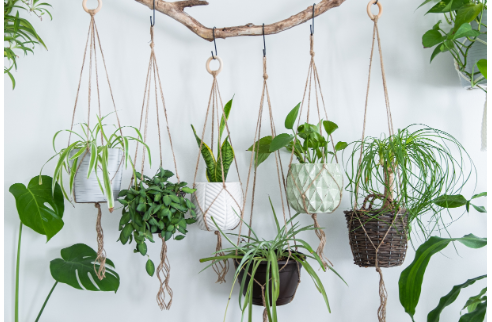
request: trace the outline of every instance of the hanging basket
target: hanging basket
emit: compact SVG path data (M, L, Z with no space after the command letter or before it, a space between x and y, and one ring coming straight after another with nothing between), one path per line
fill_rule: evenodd
M278 261L280 282L279 292L279 296L276 302L277 306L285 305L293 301L299 284L302 265L294 260L289 258L289 261L283 260ZM260 264L257 269L254 277L252 301L253 305L263 306L263 297L261 284L266 290L266 280L267 266L266 262ZM241 283L245 275L244 267L238 277L239 279L239 283ZM272 303L271 291L272 289L272 283L270 279L269 290L270 288L270 303ZM235 268L237 269L240 263L240 259L234 261ZM246 285L250 282L250 275L246 274ZM246 295L247 289L246 286L243 290L243 295ZM252 270L252 264L249 269L248 273L251 274ZM295 252L299 255L303 253Z
M402 265L406 256L407 246L406 230L407 222L407 213L405 212L385 212L383 215L379 210L361 211L355 211L344 211L349 232L349 240L354 259L354 263L361 267L376 267L376 248L380 247L377 256L378 262L378 266L388 268ZM397 217L395 220L395 213ZM383 244L379 244L383 241Z
M89 178L87 178L88 168L89 170L91 156L89 151L78 158L77 166L71 161L71 167L76 166L76 173L74 177L73 188L74 200L78 203L96 203L107 202L107 200L101 189L101 185L103 185L102 172L100 168L92 172ZM123 152L121 149L113 148L108 150L108 172L112 187L113 193L113 197L116 198L120 191L122 179L123 161ZM76 154L80 150L74 150L70 152L70 157ZM100 183L98 181L96 174L98 174Z
M217 228L212 219L213 218L221 230L234 230L239 224L242 211L240 209L243 203L243 195L240 182L226 182L225 185L221 182L197 182L194 187L197 191L191 196L191 200L196 207L195 211L197 215L197 222L200 229L207 231L217 231Z
M343 185L343 177L339 165L334 163L304 163L300 164L292 164L287 177L287 198L291 207L298 212L305 213L331 213L338 207L341 201Z

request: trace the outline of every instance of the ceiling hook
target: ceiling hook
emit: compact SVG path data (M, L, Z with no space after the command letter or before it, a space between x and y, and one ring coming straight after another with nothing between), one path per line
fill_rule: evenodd
M213 38L215 50L215 56L217 56L217 50L215 36L215 31L216 27L214 25L213 30ZM212 55L212 57L215 61L216 57L215 59L213 51L211 51Z
M155 24L155 0L153 0L153 16L154 17L150 16L150 22L152 28Z
M314 25L315 9L315 4L316 6L315 2L313 5L312 12L312 25L310 25L311 36L312 35L314 34Z
M262 30L263 38L264 46L263 53L263 57L266 57L266 50L265 37L264 26L265 26L263 22Z
M376 0L373 5L377 5L379 0Z

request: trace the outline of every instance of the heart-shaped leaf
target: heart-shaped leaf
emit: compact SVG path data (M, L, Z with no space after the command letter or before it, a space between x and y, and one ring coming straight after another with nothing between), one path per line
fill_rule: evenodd
M288 129L293 129L294 124L297 118L300 106L300 103L299 103L290 111L286 118L285 123L285 128Z
M14 196L16 200L16 205L19 216L23 224L29 227L38 233L47 236L47 242L61 230L64 224L62 218L64 211L64 198L60 187L58 183L55 184L54 194L52 188L52 178L43 174L40 181L38 176L31 179L27 187L24 184L18 183L12 185L9 190Z
M270 152L274 152L286 146L293 140L294 136L286 133L283 133L276 136L275 137L272 141L270 147Z
M111 260L106 257L106 271L104 279L99 280L95 271L100 267L99 263L95 262L97 255L96 251L84 244L76 244L61 250L61 254L62 258L55 259L50 262L50 269L52 277L59 282L67 284L77 289L84 289L92 291L113 291L116 293L120 283L119 275L114 270L108 267L116 268Z

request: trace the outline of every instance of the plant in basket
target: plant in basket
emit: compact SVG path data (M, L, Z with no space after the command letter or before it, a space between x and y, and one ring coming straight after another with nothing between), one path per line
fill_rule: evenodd
M330 136L338 129L338 125L328 120L322 120L317 124L303 123L294 130L294 125L299 113L300 102L290 111L285 120L285 128L293 132L276 135L272 140L272 136L266 136L257 141L248 151L255 151L256 167L268 158L270 154L282 149L294 155L299 163L291 165L287 179L287 197L292 208L299 212L306 213L321 213L332 212L340 203L343 184L343 176L338 164L332 163L337 151L342 151L347 147L347 143L342 141L334 144ZM333 152L329 149L330 142Z
M100 118L99 115L97 124L91 129L87 123L80 124L82 130L78 132L71 130L59 130L53 137L53 147L56 154L47 161L46 163L57 157L58 159L53 176L53 189L58 182L66 199L70 199L63 185L63 169L70 175L70 196L73 192L74 201L78 203L92 203L107 202L111 213L114 208L114 196L118 195L121 184L123 167L127 167L128 161L133 165L129 156L129 142L134 140L148 146L143 142L141 133L136 128L129 126L136 131L136 136L127 136L122 134L123 127L115 129L113 133L107 132L105 128L107 125L102 123L107 116ZM60 132L67 132L76 136L77 140L71 143L66 147L58 151L55 146L55 142ZM147 149L150 164L151 160L149 148Z
M260 239L251 227L244 223L249 229L253 236L247 236L230 233L226 234L217 226L224 238L226 238L233 247L221 250L224 255L200 259L201 263L212 261L204 270L211 266L217 261L232 259L236 268L234 283L231 290L231 294L237 279L240 285L239 303L243 318L246 311L250 322L252 318L252 305L265 306L263 317L264 321L277 322L277 306L288 304L294 299L300 280L301 271L303 267L315 283L317 289L322 295L328 310L331 314L328 298L324 287L315 270L308 262L308 258L316 261L322 270L326 270L320 258L306 241L294 237L301 232L318 229L312 225L301 228L298 222L294 223L299 213L293 216L281 227L277 219L273 205L271 205L277 231L277 235L271 240ZM235 236L241 238L242 242L236 245L227 235ZM328 268L343 280L341 276L331 267ZM295 249L292 245L296 244Z

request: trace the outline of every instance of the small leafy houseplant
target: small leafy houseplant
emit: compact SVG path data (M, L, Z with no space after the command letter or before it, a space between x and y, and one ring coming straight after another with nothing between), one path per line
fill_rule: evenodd
M452 55L463 85L470 88L478 87L486 92L487 66L487 0L469 0L465 1L457 0L447 0L438 2L426 13L432 13L443 14L447 26L442 26L441 20L433 26L433 28L425 33L422 38L422 43L425 49L435 47L431 57L431 61L441 53L448 52ZM431 2L431 0L426 0L419 7Z
M191 197L191 201L195 204L196 208L197 218L200 229L208 231L214 231L215 227L211 217L213 216L223 231L233 229L240 223L234 211L239 212L242 205L242 190L240 182L226 182L227 176L230 168L234 160L234 150L231 144L229 136L222 140L224 130L232 107L233 98L225 104L219 125L217 143L217 157L214 156L213 147L209 147L197 134L193 124L191 126L201 154L206 165L206 177L208 182L195 182L194 187L196 191Z
M66 198L70 199L63 185L63 169L70 175L70 194L73 194L75 202L93 203L100 202L107 202L111 213L114 208L114 200L120 189L123 169L130 162L133 169L133 164L129 156L129 141L137 141L147 147L149 163L151 163L150 151L143 141L142 136L138 129L131 127L136 131L136 136L126 136L121 133L123 128L118 128L110 134L105 130L106 124L101 123L107 116L98 119L97 123L91 130L86 122L82 124L80 134L72 130L60 130L53 137L53 147L56 154L47 161L58 158L53 177L53 188L55 183L59 183ZM77 141L70 143L67 147L57 151L55 146L55 142L60 132L67 132L77 137Z
M270 322L277 322L277 306L290 303L294 298L300 279L301 268L304 268L314 282L317 289L322 295L329 313L331 312L326 291L314 268L308 263L307 259L314 259L325 272L325 268L320 258L307 242L294 237L301 232L317 229L311 225L301 228L298 222L293 223L299 214L295 215L281 227L278 221L272 204L272 210L276 225L277 234L273 240L260 239L251 227L244 223L250 229L253 236L240 236L242 241L238 246L226 235L239 236L236 234L226 234L217 226L222 235L233 246L222 251L226 253L221 256L200 259L200 262L213 262L205 268L212 266L214 262L232 259L236 267L234 283L231 289L231 296L236 280L239 280L240 287L239 298L239 305L243 316L247 311L248 321L252 321L252 305L261 305L265 307L264 313ZM298 243L294 251L293 247L294 239ZM338 273L329 267L339 277Z
M184 239L187 232L187 226L196 222L195 206L185 196L196 191L188 187L186 182L173 183L168 180L175 175L170 171L160 168L152 179L144 174L142 180L129 189L120 191L118 200L123 206L119 227L120 234L119 241L124 245L135 240L136 244L134 252L139 253L143 256L147 255L147 241L154 243L153 235L158 234L167 241L171 239L180 240ZM154 263L149 258L146 264L147 273L152 277L154 273ZM191 218L185 219L186 212L190 213ZM137 172L135 178L142 178L141 174Z
M267 159L270 154L282 149L294 155L299 163L291 165L287 178L287 197L291 206L298 212L309 213L324 213L334 211L341 201L341 192L343 188L343 176L337 163L332 163L337 151L343 151L348 143L341 141L336 144L329 140L338 127L335 123L327 120L314 124L305 123L300 125L294 131L294 126L299 112L300 102L288 114L285 121L285 128L293 132L276 135L273 139L269 136L263 137L250 147L247 151L255 151L255 165L258 166ZM333 150L330 151L330 144ZM323 131L327 132L324 136Z

